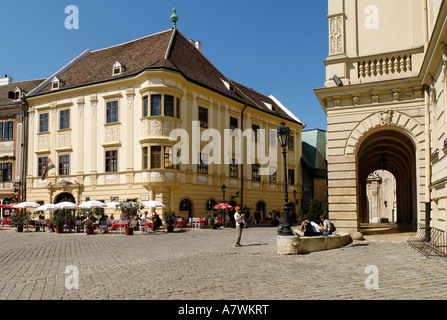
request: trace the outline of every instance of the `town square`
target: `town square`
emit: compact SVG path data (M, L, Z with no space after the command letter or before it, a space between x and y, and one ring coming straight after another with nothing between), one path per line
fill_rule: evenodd
M13 30L13 15L7 14L0 32L10 35L35 29L20 50L2 50L0 59L0 149L0 301L175 301L169 310L171 315L208 317L246 315L270 317L297 307L295 300L325 301L444 300L447 295L447 36L447 0L322 0L307 2L285 0L212 3L201 0L185 3L129 0L126 4L115 0L105 3L81 1L18 2L1 4L3 12L23 12L23 22Z

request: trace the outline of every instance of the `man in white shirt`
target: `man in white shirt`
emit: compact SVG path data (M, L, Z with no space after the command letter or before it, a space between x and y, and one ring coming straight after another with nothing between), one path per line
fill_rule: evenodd
M241 214L240 212L240 208L238 205L235 209L236 213L235 211L234 217L236 224L237 236L236 247L240 247L241 246L240 242L242 233L242 229L245 223L245 214Z

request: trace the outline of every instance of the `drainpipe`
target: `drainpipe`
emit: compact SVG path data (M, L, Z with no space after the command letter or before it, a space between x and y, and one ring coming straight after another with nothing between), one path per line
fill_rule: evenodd
M430 241L430 229L431 211L430 188L430 177L431 173L430 166L431 158L430 135L430 91L430 87L426 87L425 92L425 139L426 143L425 150L425 166L426 170L425 175L425 241L428 242Z
M23 141L22 146L23 144L22 160L22 164L21 181L22 179L21 188L21 201L24 202L26 201L26 178L27 170L28 148L28 134L29 136L28 127L28 109L29 107L26 101L26 97L22 97L22 103L24 119L23 120Z
M241 154L242 158L241 171L241 207L243 206L244 200L244 160L243 162L244 156L244 141L243 136L244 126L243 117L245 109L249 106L246 103L245 106L243 110L241 112L241 130L242 134L241 141Z

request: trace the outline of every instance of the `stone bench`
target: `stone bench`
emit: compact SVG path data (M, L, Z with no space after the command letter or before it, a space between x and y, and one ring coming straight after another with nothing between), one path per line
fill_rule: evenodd
M289 255L304 254L312 252L335 249L345 246L351 243L352 239L349 233L336 233L336 234L325 236L300 237L296 235L290 236L278 236L277 242L277 246L278 254L283 255Z

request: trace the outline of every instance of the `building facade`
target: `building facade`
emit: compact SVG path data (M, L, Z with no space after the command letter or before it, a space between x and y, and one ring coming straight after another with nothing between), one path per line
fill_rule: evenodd
M303 197L301 207L303 214L307 213L312 199L316 199L321 204L322 212L328 201L327 188L327 172L326 149L327 142L326 131L318 129L314 129L312 130L306 130L302 132L302 156L301 160L302 174Z
M300 170L301 134L304 124L273 96L267 97L227 78L202 54L200 43L188 40L177 28L108 48L93 51L87 50L29 94L27 100L29 107L29 151L27 179L27 200L43 203L55 203L65 200L80 203L87 200L118 201L134 200L139 201L156 200L166 204L165 210L171 209L184 218L205 216L207 210L225 199L260 211L265 217L269 210L282 209L284 201L283 170L288 172L289 191L297 190L301 200L301 175ZM282 151L277 142L276 131L282 121L293 131L289 141L288 168L282 166ZM42 179L49 160L56 166ZM257 152L256 158L250 161L249 152ZM225 194L221 191L224 184L227 188Z
M22 98L30 91L44 81L44 79L36 80L14 82L12 78L5 75L5 77L0 79L0 204L5 206L22 200L24 191L24 157L23 146L26 141L24 137L26 133L26 108ZM1 218L8 218L11 212L6 208L0 208L1 214Z
M446 230L446 178L447 174L446 123L446 54L447 30L445 26L447 2L439 0L398 0L392 1L378 0L373 2L364 0L328 0L329 54L326 60L326 80L323 88L314 90L327 115L329 209L338 229L353 232L360 230L362 222L368 222L367 183L369 175L377 170L388 170L396 179L396 222L416 229L419 223L425 224L430 219L431 226Z

